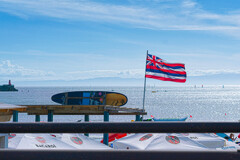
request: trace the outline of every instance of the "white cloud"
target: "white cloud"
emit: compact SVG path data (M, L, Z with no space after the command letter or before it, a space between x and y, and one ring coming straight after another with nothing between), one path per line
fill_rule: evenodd
M89 79L93 78L110 77L131 78L142 78L144 74L144 71L139 69L121 70L100 70L80 71L75 71L64 73L55 73L51 71L46 71L30 69L24 67L16 64L12 64L11 61L7 60L6 61L2 61L0 64L0 74L1 80L5 81L12 78L15 81L32 81L53 80L72 80Z
M6 81L10 79L14 80L15 81L35 81L56 80L61 80L65 81L78 80L90 79L99 78L115 77L122 78L135 78L142 79L144 76L144 70L142 69L137 69L115 70L98 70L80 71L76 71L56 73L50 71L46 71L30 69L24 67L16 64L13 64L8 60L0 62L0 80L2 81ZM196 70L192 69L187 69L187 75L190 76L202 76L206 75L227 74L240 74L240 70L222 69L217 70L215 69L200 69Z
M155 0L151 1L155 4L154 8L149 6L151 3L147 0L143 0L138 3L134 3L134 5L121 5L106 3L95 2L87 0L40 0L36 1L26 0L0 0L0 11L7 12L22 17L43 16L71 20L79 20L96 21L125 24L132 27L139 27L152 29L171 30L201 30L220 31L225 33L232 32L236 32L238 37L240 34L240 20L239 22L240 12L230 12L224 15L214 13L210 13L201 8L194 0L169 1L171 4L167 8L165 4L169 2L165 0ZM149 4L148 6L142 4Z
M69 79L71 80L82 79L98 78L107 77L111 77L128 78L143 78L144 74L144 70L138 69L131 69L127 70L98 70L82 71L78 71L65 73L67 74Z
M3 79L5 80L13 77L19 79L36 79L40 78L41 79L45 77L50 77L56 75L53 72L49 71L47 72L39 70L29 69L28 69L16 64L13 64L8 60L4 61L3 60L0 64L0 71L1 79Z
M186 8L195 8L197 4L196 2L189 0L185 0L182 2L182 6Z
M240 74L240 70L216 70L211 69L207 70L193 70L188 72L188 76L204 76L209 75L207 76L211 75L224 74Z
M0 51L0 55L19 55L19 54L27 56L31 56L48 57L71 57L69 56L74 57L82 57L86 58L91 57L95 57L96 59L104 56L100 54L87 53L81 52L74 52L76 53L72 52L63 53L51 52L45 52L38 50L26 50L28 51L16 52Z

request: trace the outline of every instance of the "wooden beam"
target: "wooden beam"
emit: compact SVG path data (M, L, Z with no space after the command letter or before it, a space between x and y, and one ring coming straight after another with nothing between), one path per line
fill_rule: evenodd
M33 107L37 108L42 107L43 108L45 108L54 107L52 108L57 107L67 108L76 107L85 107L89 108L94 107L103 107L106 105L25 105L23 105L28 107L26 108L35 108Z
M103 112L79 112L75 113L77 112L69 113L60 113L56 112L58 113L54 113L54 115L87 115L85 114L92 115L103 115ZM141 113L135 112L129 112L131 113L125 112L119 112L109 111L109 114L112 115L147 115L147 113L145 112ZM33 113L28 113L28 115L37 115L35 114L42 115L48 115L48 113L46 112L31 112Z
M111 115L145 115L147 114L144 110L136 108L131 108L121 107L101 105L26 105L27 107L26 112L30 115L48 115L48 110L52 110L55 116L56 115L99 115L103 115L104 113L104 111L108 111Z
M14 110L21 112L26 112L27 109L25 108L17 108L13 109L0 109L0 113L7 112L13 113L11 112Z

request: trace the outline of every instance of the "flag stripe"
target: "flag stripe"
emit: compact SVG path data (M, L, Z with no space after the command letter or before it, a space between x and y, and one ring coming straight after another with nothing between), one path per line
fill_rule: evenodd
M150 66L148 65L147 64L146 69L155 70L157 70L168 73L177 74L186 75L186 72L184 71L177 71L173 70L161 69L154 66Z
M160 73L150 72L146 72L146 75L150 75L163 77L167 78L176 79L186 79L186 77L180 76L168 75L164 73Z
M164 65L168 67L177 68L175 69L180 68L186 69L185 68L185 64L177 63L168 63L162 62L162 65Z
M161 65L162 67L163 68L169 70L182 71L186 70L185 69L185 67L178 66L172 67L166 65L162 63L156 62L156 63ZM154 66L154 64L148 61L146 64L152 66Z
M150 72L158 74L159 73L160 74L164 74L169 76L173 76L182 77L186 78L186 74L179 74L173 73L165 72L161 70L160 70L146 69L146 72Z
M174 70L178 69L179 70L184 70L185 68L186 67L177 66L171 67L173 66L168 66L164 64L161 65L166 69L170 69ZM161 64L161 63L160 62L160 64Z
M160 77L152 75L148 75L144 76L147 78L151 78L160 80L165 81L170 81L174 82L185 83L186 81L186 79L174 79L162 77Z

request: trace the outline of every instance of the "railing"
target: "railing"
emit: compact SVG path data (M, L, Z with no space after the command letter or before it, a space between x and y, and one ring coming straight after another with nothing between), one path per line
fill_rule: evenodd
M101 122L91 123L88 122L84 123L0 123L0 133L205 133L220 133L224 132L229 133L233 133L235 132L240 133L240 123L224 122L220 123L216 122L209 122L205 123L197 122L128 122L124 123L106 122ZM93 151L60 150L50 150L46 151L32 150L8 150L0 150L0 160L44 160L61 160L65 159L70 160L80 160L84 159L103 160L109 159L114 160L138 159L151 160L155 159L162 160L169 160L173 159L182 160L194 160L199 159L210 160L236 159L240 159L240 152L211 151L203 152L189 152L167 151L139 151L131 150Z
M88 122L74 123L23 123L17 122L19 123L0 123L0 133L223 133L221 132L229 133L231 132L240 133L240 122L203 122L205 123L199 122L96 122L92 123Z

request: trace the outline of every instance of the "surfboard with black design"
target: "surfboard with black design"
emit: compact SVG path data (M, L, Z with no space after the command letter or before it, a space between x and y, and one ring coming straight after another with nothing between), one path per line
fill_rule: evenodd
M128 100L126 96L120 93L115 92L99 91L74 91L72 92L67 92L56 94L51 97L52 101L64 105L107 105L118 106L122 106L126 104Z

